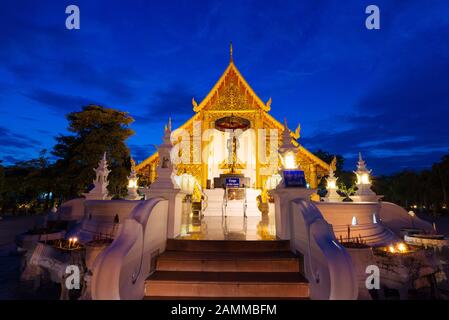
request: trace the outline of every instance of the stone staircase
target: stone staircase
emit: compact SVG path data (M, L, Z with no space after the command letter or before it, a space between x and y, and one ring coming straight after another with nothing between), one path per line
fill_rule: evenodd
M205 189L204 192L207 196L208 200L208 204L203 216L222 216L222 210L224 189L220 188L215 189ZM259 210L257 206L257 196L261 194L261 190L248 188L246 189L247 199L247 216L260 216L261 212ZM227 216L243 216L243 201L237 200L228 201L227 212Z
M145 299L182 298L187 299L216 298L238 298L242 299L261 298L270 298L307 299L309 295L309 286L301 271L301 260L290 251L289 241L242 241L168 240L166 251L158 257L155 271L145 282Z

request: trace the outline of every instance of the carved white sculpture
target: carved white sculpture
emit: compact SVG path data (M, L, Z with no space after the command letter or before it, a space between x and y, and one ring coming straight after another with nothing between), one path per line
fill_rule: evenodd
M337 193L338 188L337 186L337 182L338 178L336 177L335 176L333 168L333 167L332 163L329 170L329 175L326 180L327 182L327 193L323 200L327 202L337 202L341 201L342 197ZM334 158L333 163L336 163L336 158Z
M90 192L83 194L87 200L110 200L111 198L108 192L107 187L109 183L108 178L109 173L112 172L108 168L108 164L106 158L106 151L101 159L97 168L92 170L94 170L96 174L96 179L93 181L94 187Z
M371 170L367 169L365 161L362 158L361 153L359 153L359 158L356 171L354 171L357 177L357 190L354 196L349 197L355 202L377 202L382 196L375 195L377 194L371 190L371 183L370 178Z

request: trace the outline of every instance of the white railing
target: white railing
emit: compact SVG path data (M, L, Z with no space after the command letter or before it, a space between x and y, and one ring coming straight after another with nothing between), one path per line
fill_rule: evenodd
M94 263L91 290L93 299L107 300L124 299L142 299L144 295L144 287L145 281L149 275L152 256L158 253L162 253L165 249L167 237L167 227L168 201L161 198L152 198L137 205L129 216L124 222L121 230L118 236L97 258Z
M347 251L337 240L334 235L332 228L324 219L317 207L310 201L302 199L297 199L292 202L290 216L291 214L291 245L293 250L301 252L304 256L305 277L309 280L311 299L349 300L357 299L358 293L358 286L356 276L351 257Z

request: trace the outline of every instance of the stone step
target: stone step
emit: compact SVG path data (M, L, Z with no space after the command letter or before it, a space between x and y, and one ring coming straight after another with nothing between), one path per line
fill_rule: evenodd
M193 252L171 251L166 251L157 258L157 271L195 271L218 272L300 272L300 262L297 256L292 253L287 251L275 252Z
M230 297L237 298L264 297L281 298L285 297L304 298L309 298L309 286L306 279L298 272L283 272L277 273L267 272L188 272L156 271L145 281L145 297Z
M290 242L287 240L256 240L252 241L244 240L188 240L168 239L166 250L171 251L205 252L269 252L290 251Z
M207 207L204 212L204 216L222 216L223 200L224 190L220 188L215 189L208 189L204 190L207 196ZM247 208L246 212L247 216L260 216L261 213L258 208L257 201L257 196L262 192L257 189L246 189L247 197ZM243 216L243 201L239 200L233 200L228 202L227 208L226 212L228 216Z

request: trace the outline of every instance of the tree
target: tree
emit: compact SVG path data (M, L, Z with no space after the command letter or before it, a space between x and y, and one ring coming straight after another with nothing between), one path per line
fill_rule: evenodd
M4 169L2 165L2 161L0 159L0 212L3 204L3 198L4 182L5 178L4 173Z
M343 156L339 155L335 155L323 150L320 149L314 153L316 156L325 162L329 164L333 161L334 157L335 157L337 161L336 164L336 169L335 173L338 175L339 173L343 171L344 162L345 160Z
M93 169L96 168L104 152L106 152L109 167L112 171L109 176L109 184L108 189L111 195L118 197L126 195L127 177L130 171L130 152L125 142L134 132L128 127L134 120L128 113L95 105L89 105L82 108L82 111L69 113L67 117L69 124L68 129L73 135L61 135L56 138L57 142L52 153L58 158L53 169L58 194L65 199L80 196L91 184L95 176Z
M439 185L441 189L442 199L442 201L446 209L449 209L449 155L444 155L446 156L443 156L440 162L433 165L432 168L432 172L434 172L437 182Z
M47 171L50 165L46 150L42 150L38 158L25 161L20 161L13 165L4 168L4 184L2 198L3 196L3 210L12 210L14 213L17 209L29 212L41 212L49 209L51 200L51 195L52 184Z

